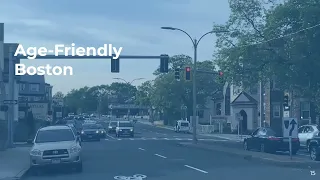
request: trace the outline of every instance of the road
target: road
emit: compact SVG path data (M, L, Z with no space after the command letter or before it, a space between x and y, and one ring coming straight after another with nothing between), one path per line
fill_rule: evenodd
M137 123L135 128L136 134L134 138L116 138L111 135L99 142L83 142L83 157L84 169L82 173L51 172L38 176L27 176L26 180L81 180L98 179L111 180L118 176L122 176L129 177L138 174L145 175L145 180L175 180L179 179L188 180L192 180L233 179L238 178L251 180L259 177L259 180L282 179L286 179L297 180L302 178L313 179L320 176L311 176L309 170L296 169L280 167L250 162L242 158L223 153L183 147L176 145L180 141L188 141L192 138L190 134L178 134L168 130ZM211 139L207 137L199 137L208 141L221 141L221 139Z

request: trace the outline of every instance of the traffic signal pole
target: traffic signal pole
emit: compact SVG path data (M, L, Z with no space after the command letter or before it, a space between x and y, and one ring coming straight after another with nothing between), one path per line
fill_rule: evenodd
M192 118L193 118L192 122L193 130L193 143L196 144L197 142L197 121L196 123L197 117L197 101L196 103L197 97L196 81L197 63L197 49L198 45L202 38L209 34L216 33L220 33L227 32L229 31L221 30L215 31L215 30L207 32L200 37L199 40L195 39L194 39L185 31L181 29L172 27L161 27L161 29L168 30L176 30L182 32L188 36L192 42L194 51L194 60L192 74L193 72L193 77L192 81L193 85L193 113Z

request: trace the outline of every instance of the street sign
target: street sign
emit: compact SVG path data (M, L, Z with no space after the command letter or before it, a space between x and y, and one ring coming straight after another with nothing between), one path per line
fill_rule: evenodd
M4 99L3 104L7 105L8 104L17 104L18 102L18 100L5 100Z
M292 118L286 117L284 118L283 119L283 137L299 138L298 137L298 125L297 120L296 118Z

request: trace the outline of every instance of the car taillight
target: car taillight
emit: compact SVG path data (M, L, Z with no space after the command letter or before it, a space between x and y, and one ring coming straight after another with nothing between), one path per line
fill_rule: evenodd
M299 138L292 138L293 143L294 142L298 142L299 140Z
M268 137L269 140L276 141L280 140L280 138L274 137Z

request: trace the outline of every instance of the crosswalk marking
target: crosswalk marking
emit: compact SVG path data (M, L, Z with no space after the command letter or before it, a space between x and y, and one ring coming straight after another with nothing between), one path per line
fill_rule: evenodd
M155 137L153 138L149 137L151 138L142 137L140 138L123 138L113 139L107 138L103 140L110 141L112 141L119 140L117 141L124 140L137 141L142 140L146 140L151 141L149 140L155 141L159 141L163 140L170 141L192 141L192 138L166 138L162 137L156 138ZM215 141L219 142L226 141L228 140L211 139L197 139L200 141Z

